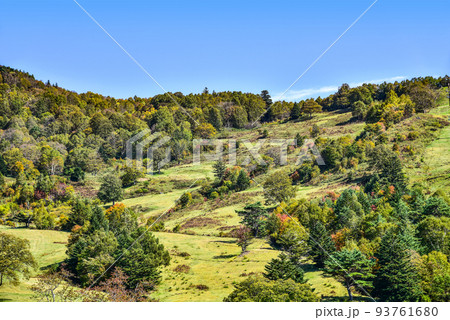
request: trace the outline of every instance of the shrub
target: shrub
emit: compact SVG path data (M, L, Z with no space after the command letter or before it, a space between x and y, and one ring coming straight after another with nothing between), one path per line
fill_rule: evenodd
M210 194L210 198L213 199L215 199L219 197L219 196L218 192L214 191Z
M188 273L190 271L191 267L187 265L181 264L183 265L179 264L181 265L177 265L173 270L178 273Z

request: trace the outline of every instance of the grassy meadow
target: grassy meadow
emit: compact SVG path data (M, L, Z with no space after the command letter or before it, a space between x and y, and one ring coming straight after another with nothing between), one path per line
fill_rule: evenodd
M277 256L279 252L271 247L267 240L257 239L250 245L248 254L242 255L235 239L223 235L240 224L240 219L235 210L241 210L246 204L264 200L261 184L264 180L264 175L257 178L248 190L211 200L199 200L191 207L168 213L163 218L165 232L154 232L171 253L171 264L162 270L162 283L153 294L153 298L163 301L222 301L233 289L233 283L241 281L248 274L263 272L268 261ZM165 169L159 174L149 175L141 179L139 186L147 180L152 187L149 192L140 196L132 192L138 189L138 185L126 189L126 199L121 202L130 207L138 208L143 222L150 217L156 217L169 210L183 193L198 188L197 181L203 179L213 179L212 162L206 162L199 166L185 164ZM411 183L424 183L436 189L450 190L450 125L432 133L429 139L415 141L415 154L410 156L405 153L406 169ZM357 136L365 125L360 122L350 122L351 113L337 113L323 113L308 122L288 123L273 123L263 126L268 130L270 138L293 138L296 133L308 135L308 129L314 124L319 125L325 137L338 137L344 135ZM0 226L0 231L30 240L32 252L39 265L36 275L49 265L64 261L68 233L59 231L37 230ZM335 300L344 299L347 295L345 288L333 278L323 277L322 272L306 262L305 267L306 277L319 295L325 300ZM448 119L450 115L449 105L442 105L428 114L412 117L388 130L391 135L406 135L412 130L420 132L428 130L425 122L436 117ZM297 197L314 198L332 190L337 192L353 184L346 182L343 175L336 174L314 185L305 185L297 186ZM18 286L4 285L0 287L0 301L32 301L32 293L28 287L34 282L32 278L23 282ZM254 143L260 138L259 130L238 130L234 129L220 133L220 138L237 139L246 139ZM98 176L88 176L88 185L94 189L98 188ZM245 150L238 150L238 158L246 155ZM177 226L181 227L177 233L171 232ZM293 168L292 163L282 170Z

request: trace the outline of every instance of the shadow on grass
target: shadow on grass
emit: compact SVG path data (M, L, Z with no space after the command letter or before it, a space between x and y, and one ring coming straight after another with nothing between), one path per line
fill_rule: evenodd
M236 242L236 241L233 237L233 240L216 240L211 242L220 243L231 244L235 244Z
M214 256L213 259L228 259L236 257L240 256L239 255L231 254L227 255L222 255Z
M372 299L368 297L359 296L355 296L353 297L353 301L350 301L348 296L326 296L322 295L321 297L321 301L324 302L372 302Z

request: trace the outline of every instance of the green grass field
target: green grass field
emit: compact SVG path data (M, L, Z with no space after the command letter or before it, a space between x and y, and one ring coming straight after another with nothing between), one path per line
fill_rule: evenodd
M31 251L38 265L38 269L34 273L35 275L40 273L48 266L63 261L66 257L65 253L67 240L69 234L65 232L46 230L36 230L21 228L14 229L2 226L0 226L0 231L9 234L29 240ZM29 287L33 282L32 276L29 280L24 280L17 286L15 286L5 283L0 287L0 301L33 301L32 293Z
M273 258L277 257L280 252L270 247L266 241L258 238L249 248L249 253L240 257L241 251L233 239L227 238L166 233L154 233L171 252L172 256L171 265L163 270L163 280L153 297L163 301L222 301L233 289L233 283L242 281L250 273L260 273L264 271L264 266ZM321 272L310 265L306 265L306 277L319 294L332 299L345 299L347 293L344 287L333 278L323 277ZM186 273L173 271L177 265L187 265L191 269ZM191 256L187 257L177 256L175 253L186 252ZM206 285L208 289L198 289L198 285Z
M270 246L266 240L258 239L250 246L248 255L240 256L240 249L233 238L219 237L240 224L240 219L235 210L241 210L246 204L264 200L261 184L266 176L258 176L250 188L243 192L235 193L218 199L196 202L193 206L165 215L162 220L166 231L170 231L179 224L181 233L159 232L155 234L171 253L172 260L170 265L162 270L163 281L152 296L161 301L222 301L233 289L233 283L241 281L250 273L258 273L263 272L265 264L280 253ZM144 180L149 180L153 192L137 197L128 197L121 202L130 207L139 207L143 218L156 217L171 208L183 193L199 187L193 183L198 179L214 179L211 161L198 166L186 164L165 169L159 174L145 176L138 185L125 189L128 195L141 186ZM417 142L418 154L410 159L405 159L407 173L411 183L419 182L425 184L433 190L440 189L450 191L450 125L437 131L435 139L429 143L425 141ZM314 123L324 129L323 137L336 137L344 135L356 136L365 125L359 122L349 122L350 113L323 113L306 122L290 123L274 123L263 126L269 130L269 138L293 138L297 132L309 136L308 130ZM64 232L21 228L15 229L0 226L0 231L30 240L31 249L41 269L64 260L68 233ZM311 264L305 264L306 277L322 298L330 301L346 299L347 294L345 288L333 278L326 277ZM313 198L322 195L331 190L338 192L349 185L341 175L335 174L315 185L307 185L297 186L297 198ZM448 119L450 114L450 106L444 105L432 110L430 114L406 120L390 129L390 135L406 134L415 127L420 128L421 122L431 117L436 116ZM5 284L0 287L0 301L31 301L33 297L29 287L33 282L32 278L16 286ZM254 143L260 136L257 130L230 130L221 133L222 137L234 139L248 139ZM88 185L95 190L99 187L98 176L88 176ZM185 269L186 273L173 270L178 266ZM245 155L245 149L238 151L238 155ZM181 257L179 253L188 253L189 257ZM289 165L284 170L291 170L295 166ZM43 271L37 269L36 274Z

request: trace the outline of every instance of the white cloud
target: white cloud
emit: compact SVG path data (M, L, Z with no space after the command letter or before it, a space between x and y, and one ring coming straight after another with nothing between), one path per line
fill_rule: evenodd
M290 90L280 99L284 100L289 101L301 100L307 98L322 96L327 96L338 91L339 86L337 85L335 86L326 86L318 88L313 88L298 90ZM365 83L370 83L379 84L385 82L390 82L401 81L407 78L404 76L396 76L394 77L367 81L356 83L350 83L349 85L352 87L356 87L361 85ZM276 95L274 100L278 100L280 94Z

